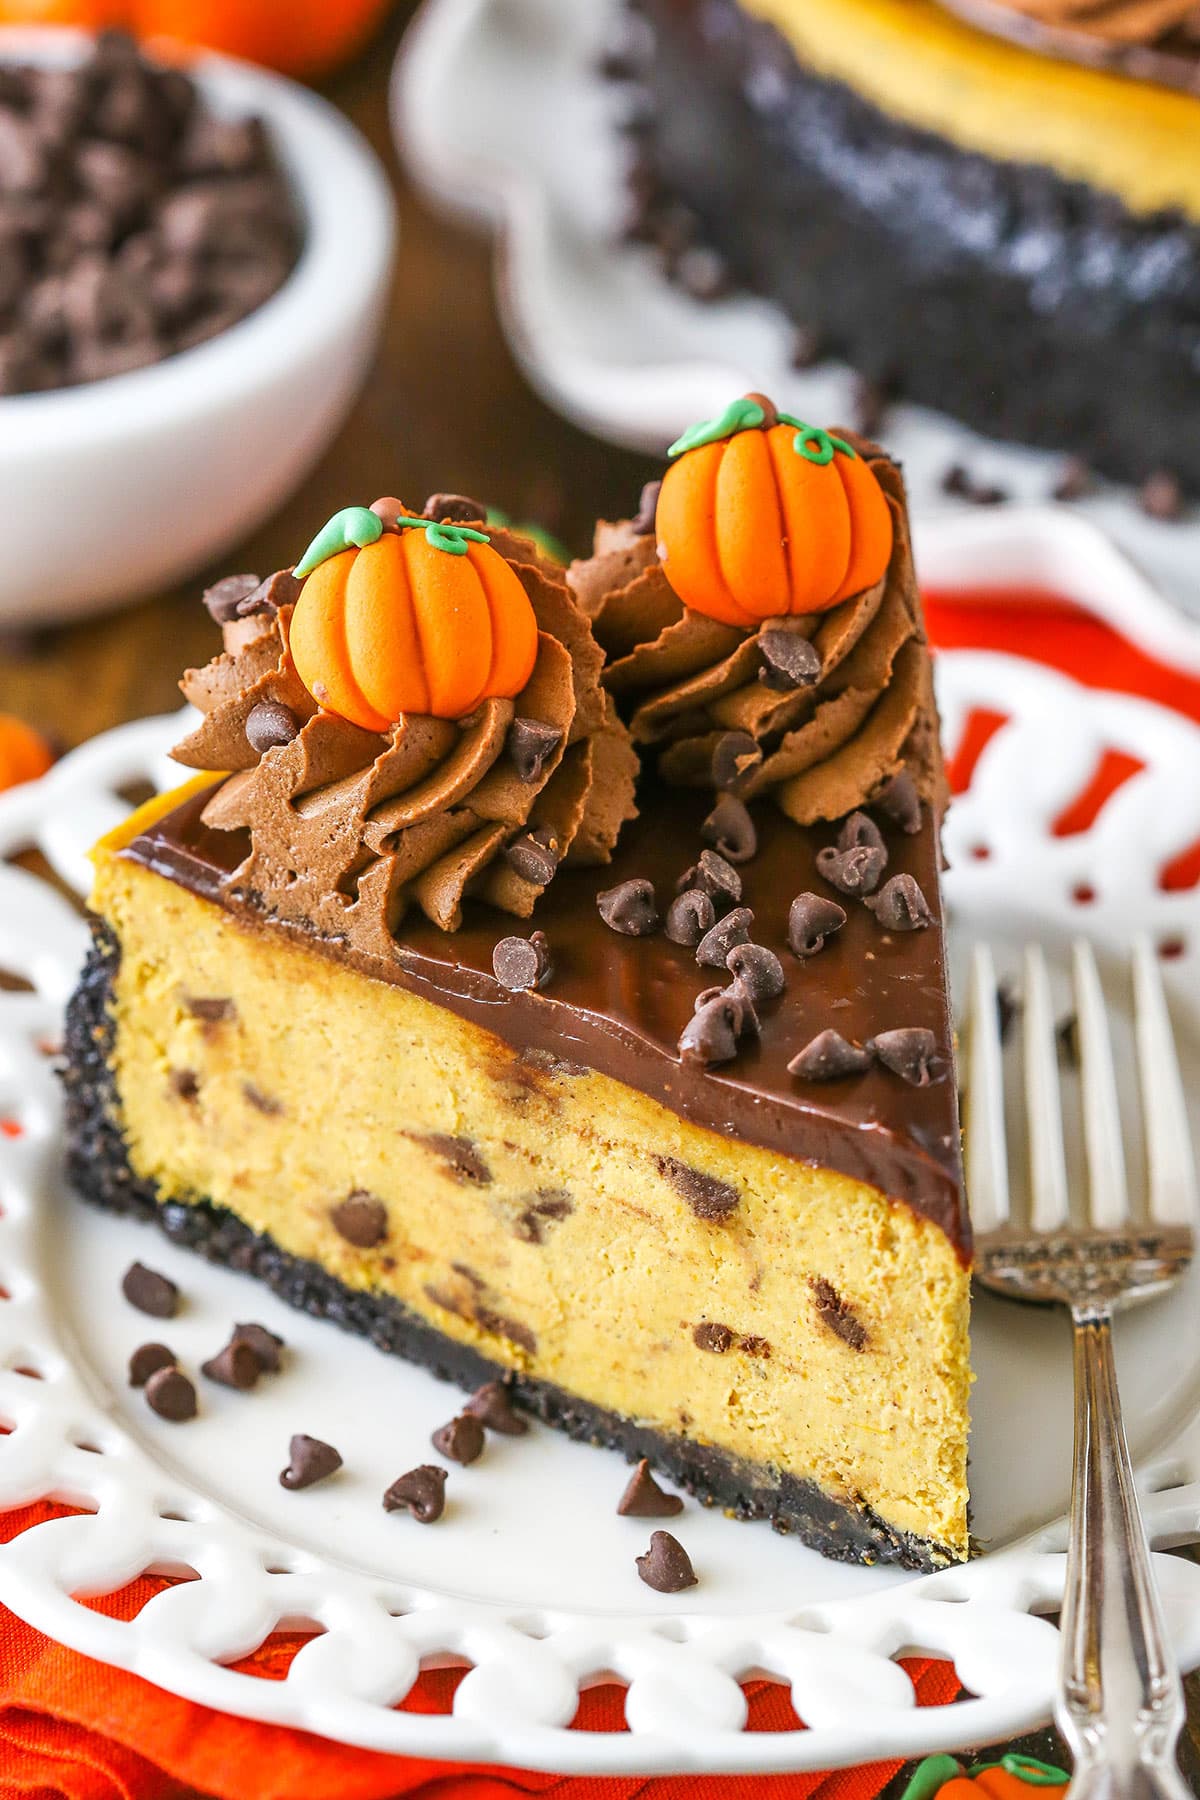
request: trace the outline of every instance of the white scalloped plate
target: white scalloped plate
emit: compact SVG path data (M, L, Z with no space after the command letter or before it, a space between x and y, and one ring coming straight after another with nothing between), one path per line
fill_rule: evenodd
M614 127L629 97L595 72L599 52L611 40L623 0L425 0L397 58L392 95L393 133L398 151L421 186L438 203L497 232L496 296L509 341L529 380L552 405L601 438L658 453L689 423L718 413L733 393L762 389L802 416L822 421L853 418L853 378L845 366L831 362L800 373L791 367L792 326L774 306L744 294L714 303L696 302L665 281L653 251L619 242L624 210L623 143ZM931 409L899 404L887 412L887 446L905 465L919 558L933 553L966 504L942 493L941 480L955 462L1013 495L1009 513L1042 503L1056 484L1062 457L987 439ZM1145 517L1129 489L1107 486L1070 509L1101 526L1184 608L1200 615L1200 507L1185 522L1163 523Z
M115 789L134 779L173 780L165 752L182 727L169 717L114 730L68 756L41 782L0 796L0 966L23 973L38 991L0 995L0 1315L1 1506L50 1495L89 1509L86 1515L34 1527L0 1550L0 1601L63 1642L211 1706L384 1750L593 1773L805 1769L960 1747L1013 1735L1049 1714L1058 1652L1051 1614L1060 1595L1070 1412L1068 1339L1062 1319L983 1299L976 1311L972 1491L986 1553L967 1567L924 1578L830 1564L791 1540L689 1504L677 1525L702 1581L685 1596L650 1596L633 1569L648 1527L614 1515L624 1464L537 1426L527 1440L492 1442L476 1467L451 1473L447 1519L432 1531L381 1511L379 1495L397 1473L428 1455L429 1431L451 1414L453 1394L427 1375L288 1309L245 1279L202 1263L139 1226L92 1212L61 1192L58 1088L41 1045L54 1035L84 947L80 920L43 882L2 859L37 844L73 888L86 884L85 847L122 813ZM1008 713L949 818L947 887L956 955L980 930L1013 945L1033 932L1058 945L1084 921L1104 951L1119 952L1135 927L1183 947L1166 967L1194 1095L1200 1094L1200 899L1158 890L1156 868L1200 836L1200 727L1145 701L1095 693L1006 654L962 651L938 658L939 692L951 746L975 706ZM1200 1346L1194 1333L1200 1273L1173 1297L1121 1321L1119 1347L1127 1411L1156 1543L1165 1547L1200 1535ZM162 1332L191 1368L222 1343L234 1319L261 1318L289 1342L287 1369L248 1397L201 1383L202 1416L184 1428L159 1421L124 1383L125 1359L149 1325L118 1298L119 1276L136 1255L172 1274L187 1306ZM1140 642L1200 670L1200 643L1127 571L1115 572L1102 608ZM1146 763L1081 836L1055 839L1048 825L1082 786L1104 746L1129 749ZM296 1429L336 1441L347 1463L340 1477L305 1494L287 1494L275 1480ZM1181 1658L1200 1663L1200 1568L1160 1554L1157 1564ZM762 1671L789 1684L806 1732L746 1733L740 1679ZM913 1648L953 1657L973 1699L922 1710L895 1658ZM258 1680L223 1666L296 1619L323 1626L280 1681ZM627 1685L625 1734L569 1732L579 1687L614 1675ZM168 1590L125 1623L80 1604L148 1569L199 1576ZM395 1711L422 1664L470 1662L449 1717ZM1028 540L1009 578L1041 583L1065 549L1052 532Z

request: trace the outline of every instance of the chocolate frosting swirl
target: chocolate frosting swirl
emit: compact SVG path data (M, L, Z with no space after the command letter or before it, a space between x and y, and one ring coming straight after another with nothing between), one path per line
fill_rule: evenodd
M906 765L923 799L940 809L944 799L932 685L899 471L876 447L848 434L876 472L894 517L894 547L888 571L878 584L822 613L769 619L755 631L742 631L687 609L675 595L658 559L654 537L641 520L597 525L593 557L571 565L567 577L608 657L603 680L628 716L634 744L657 748L659 775L680 786L732 789L745 800L767 793L800 824L840 818L865 803ZM780 636L804 639L813 653L780 655ZM802 672L796 685L775 685L781 660Z
M490 544L512 566L531 601L539 629L537 658L530 681L516 699L490 699L460 722L407 714L385 735L378 735L318 707L299 680L288 651L291 600L224 624L224 651L204 668L186 673L181 688L205 718L172 754L190 768L230 772L204 808L203 823L217 830L249 829L251 851L227 879L232 894L252 894L269 913L376 955L395 956L397 927L412 904L444 931L459 928L463 895L471 893L518 917L528 917L552 875L534 878L549 866L608 862L622 824L633 816L637 756L601 680L602 652L557 569L527 538L492 528ZM246 732L251 713L265 703L288 710L297 728L292 739L257 751ZM510 845L536 833L539 856L507 858ZM532 728L540 754L522 758L518 743Z

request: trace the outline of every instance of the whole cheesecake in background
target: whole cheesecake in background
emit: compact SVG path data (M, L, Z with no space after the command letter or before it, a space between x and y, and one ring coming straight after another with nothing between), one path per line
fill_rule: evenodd
M226 649L183 683L204 719L175 754L207 774L142 809L96 849L95 948L71 1007L67 1077L71 1175L86 1198L155 1219L171 1238L267 1281L286 1299L468 1386L502 1374L515 1401L572 1434L643 1457L711 1504L773 1522L834 1557L928 1568L965 1558L969 1231L963 1199L938 887L941 764L899 472L875 447L790 420L753 395L681 441L664 481L630 521L597 527L597 555L564 573L520 535L485 527L481 507L440 494L419 515L391 499L336 515L293 571L210 590Z
M634 0L636 65L635 230L660 242L669 267L697 293L717 289L723 276L777 300L800 328L804 354L842 357L883 390L947 413L990 436L1073 453L1109 476L1134 482L1161 473L1200 493L1200 438L1192 425L1200 400L1200 43L1180 24L1181 5L1075 5L1059 0L890 0Z

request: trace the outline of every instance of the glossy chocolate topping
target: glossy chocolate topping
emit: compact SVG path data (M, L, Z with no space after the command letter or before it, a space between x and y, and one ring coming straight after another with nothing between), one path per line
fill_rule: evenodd
M281 931L331 959L422 994L519 1049L594 1068L626 1083L699 1126L861 1179L937 1222L966 1259L971 1237L961 1186L958 1122L938 890L938 838L928 810L917 833L907 836L877 815L888 849L887 875L912 874L937 915L932 929L887 932L860 900L844 899L848 920L817 955L800 962L786 946L791 900L803 890L835 896L816 871L816 854L838 836L836 826L799 827L766 802L754 806L759 850L741 869L744 902L755 914L753 937L779 955L788 981L782 997L761 1004L761 1040L744 1039L733 1062L709 1069L681 1062L676 1045L698 994L720 977L663 934L620 936L600 920L596 893L630 879L650 879L664 914L679 878L704 848L699 829L712 797L652 788L640 794L641 817L623 833L613 861L605 870L563 868L540 900L536 922L548 941L554 973L543 989L510 993L493 974L493 950L512 929L511 917L477 900L465 900L462 928L451 936L412 913L398 930L396 955L388 962L266 914L254 896L234 890L229 878L247 854L245 833L208 829L200 817L211 791L193 797L134 839L122 854L264 929ZM822 1029L861 1043L881 1032L916 1027L934 1033L941 1079L917 1088L878 1064L861 1075L825 1083L789 1075L787 1063Z

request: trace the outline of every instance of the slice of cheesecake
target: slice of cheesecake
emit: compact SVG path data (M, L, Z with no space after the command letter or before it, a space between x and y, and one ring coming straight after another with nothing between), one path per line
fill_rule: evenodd
M285 1298L470 1387L502 1373L518 1402L575 1436L618 1446L740 1517L764 1517L836 1557L928 1568L966 1556L968 1228L962 1198L938 889L940 765L900 490L893 468L839 440L885 496L890 554L869 592L765 626L694 626L640 523L606 528L603 555L564 579L523 539L484 531L476 510L438 496L429 522L381 502L382 536L353 508L289 575L215 590L226 652L184 684L205 718L177 754L210 772L141 810L96 848L95 948L70 1009L67 1083L71 1176L86 1198L155 1219L172 1238L266 1281ZM701 636L774 701L729 744L730 673L680 702ZM470 707L450 719L388 706L412 666L379 646L380 611L417 651L428 705ZM492 635L470 670L438 649L437 626L471 599L470 632ZM717 799L699 764L733 759L743 758ZM771 682L817 658L817 678L789 688ZM654 679L629 680L638 644ZM635 741L644 765L634 819Z

